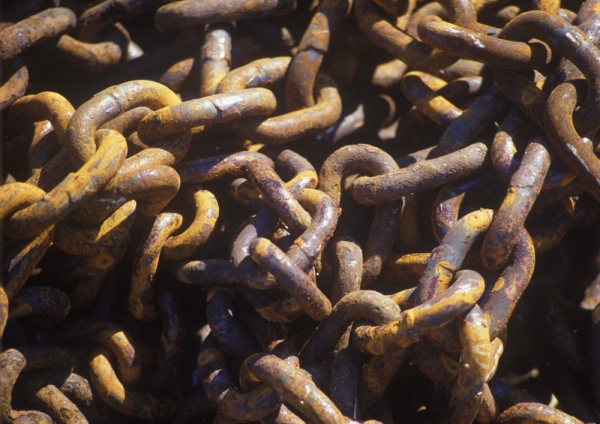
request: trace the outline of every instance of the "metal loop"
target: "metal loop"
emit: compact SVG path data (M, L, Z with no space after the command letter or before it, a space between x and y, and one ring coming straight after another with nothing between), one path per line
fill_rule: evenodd
M90 100L78 108L69 122L67 130L66 147L70 153L70 158L76 168L80 167L89 160L96 150L96 144L94 140L94 135L97 129L104 124L131 109L142 106L148 107L154 110L182 102L172 91L160 84L150 81L139 80L126 83L108 88L97 94Z
M55 223L63 219L66 215L77 207L86 202L105 186L115 174L125 158L127 149L125 139L117 132L110 130L99 130L97 134L99 145L98 151L75 173L69 175L56 187L39 201L32 205L15 213L9 218L5 227L6 234L16 238L24 238L33 236L46 229Z
M316 78L314 90L318 93L316 105L269 119L253 118L231 123L232 129L241 135L257 143L264 143L269 145L286 143L299 138L318 133L328 128L338 120L341 114L341 101L334 81L326 73L319 73ZM283 78L290 63L290 57L277 57L279 58L257 60L243 67L231 71L220 83L217 89L218 93L231 93L251 87L266 85L279 81Z

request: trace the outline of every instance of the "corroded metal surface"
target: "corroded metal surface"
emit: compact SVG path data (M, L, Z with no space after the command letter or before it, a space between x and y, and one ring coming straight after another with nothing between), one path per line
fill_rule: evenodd
M600 6L597 0L573 1L402 0L160 1L145 0L61 1L8 0L0 18L0 58L4 78L0 93L3 130L0 206L0 423L256 422L267 423L575 423L600 421L600 242L600 149Z

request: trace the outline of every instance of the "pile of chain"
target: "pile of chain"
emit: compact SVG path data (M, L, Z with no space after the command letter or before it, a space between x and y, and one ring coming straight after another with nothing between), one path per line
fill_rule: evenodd
M441 0L427 4L411 0L184 0L4 0L0 31L2 137L0 331L0 423L261 422L575 423L600 421L600 254L600 162L598 155L600 106L600 1Z

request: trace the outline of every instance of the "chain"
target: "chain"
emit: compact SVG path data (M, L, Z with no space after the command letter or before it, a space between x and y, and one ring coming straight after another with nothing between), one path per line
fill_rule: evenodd
M600 420L600 243L600 163L598 152L600 121L599 2L442 0L428 4L420 0L227 1L111 0L90 2L29 0L5 2L0 20L0 59L4 77L0 92L3 164L0 189L0 423L127 423L132 419L156 422L367 423L416 422L437 423L596 422Z

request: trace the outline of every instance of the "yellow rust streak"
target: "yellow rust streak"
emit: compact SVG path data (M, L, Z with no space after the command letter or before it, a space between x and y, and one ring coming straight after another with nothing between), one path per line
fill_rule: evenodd
M499 277L495 283L494 286L491 291L492 293L496 292L500 290L504 287L505 281L506 280L502 277Z
M318 176L316 172L312 170L306 170L299 173L287 182L285 183L285 187L288 188L297 182L307 179L313 180L318 183Z
M255 245L254 250L252 254L253 257L257 257L264 258L268 257L268 249L270 245L269 241L263 238L257 238L258 242Z
M504 199L500 208L501 209L505 208L511 205L515 200L517 196L518 192L516 187L510 186L507 191L507 193Z
M489 209L481 209L471 213L466 216L466 224L469 228L476 229L484 229L488 228L492 220L493 216L493 211Z
M37 187L26 183L16 182L14 183L6 184L0 187L0 221L15 211L16 211L24 208L44 198L45 192Z
M438 291L440 292L445 290L449 286L452 279L456 271L455 267L451 264L445 261L442 261L435 265L435 269L438 279Z
M125 391L123 386L118 379L109 361L102 350L101 350L95 354L91 361L90 368L90 375L94 388L105 401L110 405L114 405L115 401L120 404L124 404L126 399Z
M126 384L134 382L138 380L141 370L141 365L135 361L135 349L131 343L127 334L123 331L114 332L105 331L102 336L107 346L115 354L118 364L122 379Z

